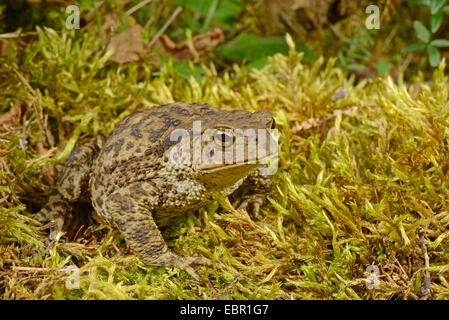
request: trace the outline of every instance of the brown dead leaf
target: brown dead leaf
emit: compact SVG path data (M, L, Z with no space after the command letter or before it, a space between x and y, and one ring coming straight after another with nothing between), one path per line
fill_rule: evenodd
M104 47L110 38L117 30L119 23L118 17L116 13L112 12L104 14L101 18L101 29L102 43ZM85 24L82 30L92 30L96 36L98 31L97 27L97 23L95 15L95 11L92 10L86 14L83 20Z
M135 24L134 26L127 30L111 38L111 40L107 48L109 50L114 50L114 54L111 56L110 60L118 63L124 63L134 61L138 61L145 49L143 41L143 35L144 37L143 28L139 24Z
M323 25L327 22L327 16L331 3L335 1L332 0L294 0L291 8L294 12L300 9L304 9L309 17L310 21L312 21L316 28L321 29Z
M0 130L4 131L11 127L16 125L24 114L29 108L29 104L25 101L23 100L19 102L7 112L1 116L0 117Z
M57 177L57 174L55 169L53 165L44 165L41 170L41 175L42 173L44 183L47 185L54 185L56 181ZM43 143L45 142L39 141L36 144L36 150L39 156L43 155L49 151L48 146Z
M10 44L9 40L5 39L0 39L0 57L3 57L8 55Z
M357 7L359 9L361 0L285 0L281 1L261 0L259 5L264 12L266 18L260 28L265 29L268 35L281 34L288 32L299 35L303 39L309 39L314 37L314 33L319 36L323 36L323 27L328 24L333 24L347 17L358 14Z
M192 52L189 46L189 41L187 40L177 44L172 41L167 35L161 35L160 42L163 46L166 52L170 53L171 56L176 59L185 61L194 60L196 56L199 58L199 61L203 61L207 59L209 52L215 48L218 45L224 41L224 34L222 30L218 29L215 29L199 35L194 36L191 41L196 52Z
M123 17L119 17L115 10L110 10L109 6L103 1L101 2L97 2L97 7L99 10L101 18L101 34L103 47L106 47L108 45L111 38L117 31L119 24L123 24L133 26L136 24L135 18L131 16ZM93 8L82 16L83 25L82 30L91 30L96 36L98 32L97 17L97 11ZM125 0L120 2L120 3L116 9L122 12L129 1L130 0Z

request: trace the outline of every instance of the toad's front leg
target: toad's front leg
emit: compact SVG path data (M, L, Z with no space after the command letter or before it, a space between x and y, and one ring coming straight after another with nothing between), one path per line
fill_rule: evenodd
M136 201L125 192L123 193L116 192L108 197L105 208L113 219L114 223L123 235L127 243L140 260L145 264L149 266L166 267L173 266L181 269L187 272L197 280L201 280L196 271L190 266L194 264L212 265L211 261L205 258L199 257L191 257L179 255L173 252L168 248L162 235L153 219L151 211L144 205Z
M272 180L271 176L261 174L259 170L258 170L249 175L248 177L239 189L232 195L233 200L233 206L237 208L246 210L250 213L257 217L261 206L265 204L267 195L271 191L272 187Z

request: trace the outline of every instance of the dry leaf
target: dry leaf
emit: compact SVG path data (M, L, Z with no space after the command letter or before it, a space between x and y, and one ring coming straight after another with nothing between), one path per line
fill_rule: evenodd
M260 4L267 18L261 27L265 29L268 35L281 34L288 32L299 35L304 39L309 39L315 37L311 32L317 31L317 34L322 36L323 28L326 24L333 24L348 16L357 14L357 8L361 0L286 0L280 1L262 0Z
M98 8L100 12L101 18L101 29L102 43L104 47L108 44L109 40L116 32L119 25L119 21L124 24L123 17L120 19L116 12L107 10L107 6L103 6L104 2L98 2ZM95 35L97 35L98 29L96 12L93 7L90 11L83 15L82 19L83 21L83 25L82 30L92 30ZM128 16L127 19L130 26L134 26L136 22L133 16ZM129 1L128 0L122 1L117 9L124 10L124 8Z
M105 45L107 41L117 30L119 24L117 15L114 12L104 14L101 18L101 28L102 44ZM83 18L85 25L81 30L92 30L96 36L98 31L97 27L97 23L95 13L92 8L92 10L86 14Z
M187 61L195 59L195 55L197 55L200 61L206 60L210 51L214 49L218 45L224 41L224 34L222 30L218 29L213 30L193 37L192 40L193 45L196 52L192 52L192 51L189 47L189 43L187 40L177 44L172 41L167 35L161 35L160 41L164 47L165 51L169 52L172 57L178 60L182 60Z
M54 185L56 181L57 177L57 174L55 169L54 166L50 165L44 165L41 170L41 175L42 173L44 183L47 185ZM38 154L38 155L42 155L46 153L48 150L48 146L45 145L42 141L38 141L36 144L36 150Z
M9 40L5 39L0 39L0 57L3 57L8 55L8 53L10 45Z
M109 50L114 50L114 54L111 56L110 60L118 63L124 63L134 61L138 61L140 57L144 50L143 35L144 37L143 28L139 24L135 24L134 26L127 30L113 37L112 38L107 48Z
M29 108L29 106L27 102L23 100L19 102L6 113L1 116L0 119L0 130L5 130L17 124L21 118Z

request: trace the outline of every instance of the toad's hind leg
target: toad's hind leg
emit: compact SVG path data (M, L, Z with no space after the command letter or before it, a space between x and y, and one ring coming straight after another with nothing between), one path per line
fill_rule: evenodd
M53 190L48 200L46 205L36 214L35 219L43 223L51 221L55 221L55 231L57 232L63 230L64 223L68 215L73 215L73 205L62 196L57 190Z
M67 161L63 170L59 176L57 181L56 188L51 194L47 203L36 216L35 219L43 223L50 221L56 221L56 231L62 231L64 226L69 224L78 218L74 216L73 204L76 202L84 202L89 200L89 182L92 163L98 151L98 147L93 143L89 143L78 148L72 152Z
M70 202L88 201L90 197L89 182L93 162L98 152L98 146L93 143L89 143L78 148L72 152L67 161L63 170L58 178L57 185L58 192L66 199Z
M128 195L122 195L118 193L113 193L108 199L106 208L112 217L115 224L121 232L127 243L140 260L145 264L149 266L166 267L170 266L179 268L185 271L198 281L200 278L196 271L190 266L194 264L212 265L211 261L205 258L199 257L191 257L179 255L171 251L168 247L162 235L152 217L150 210L132 201L132 197Z

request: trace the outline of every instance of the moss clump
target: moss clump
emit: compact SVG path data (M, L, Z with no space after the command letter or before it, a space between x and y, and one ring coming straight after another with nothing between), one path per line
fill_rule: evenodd
M446 280L449 271L448 192L449 150L448 146L449 110L444 61L435 72L432 86L420 80L412 86L386 78L356 83L334 67L334 60L319 59L312 65L304 65L289 36L290 55L275 55L263 70L234 67L232 71L219 76L204 66L204 74L198 83L194 74L188 79L179 77L170 64L164 66L156 77L144 65L133 63L119 66L108 62L109 53L100 50L100 45L88 34L56 33L49 29L40 32L38 39L19 58L13 54L0 60L0 111L5 112L24 99L31 107L16 123L0 131L0 294L3 299L227 299L419 299L425 270L430 273L432 299L449 299L449 285ZM233 209L225 199L187 215L164 232L174 251L207 256L222 268L204 269L204 283L194 281L178 269L145 267L128 251L121 235L95 223L72 232L47 251L46 226L40 226L31 219L44 203L50 188L45 182L59 170L75 144L94 137L103 138L125 117L136 110L174 101L208 103L219 107L251 110L266 109L273 112L280 132L280 167L274 178L275 188L258 218L253 220L247 213ZM64 268L76 264L80 269L80 289L67 290ZM365 281L370 274L365 270L371 264L379 269L379 289L368 290ZM430 263L426 270L418 232L419 226L423 230Z

